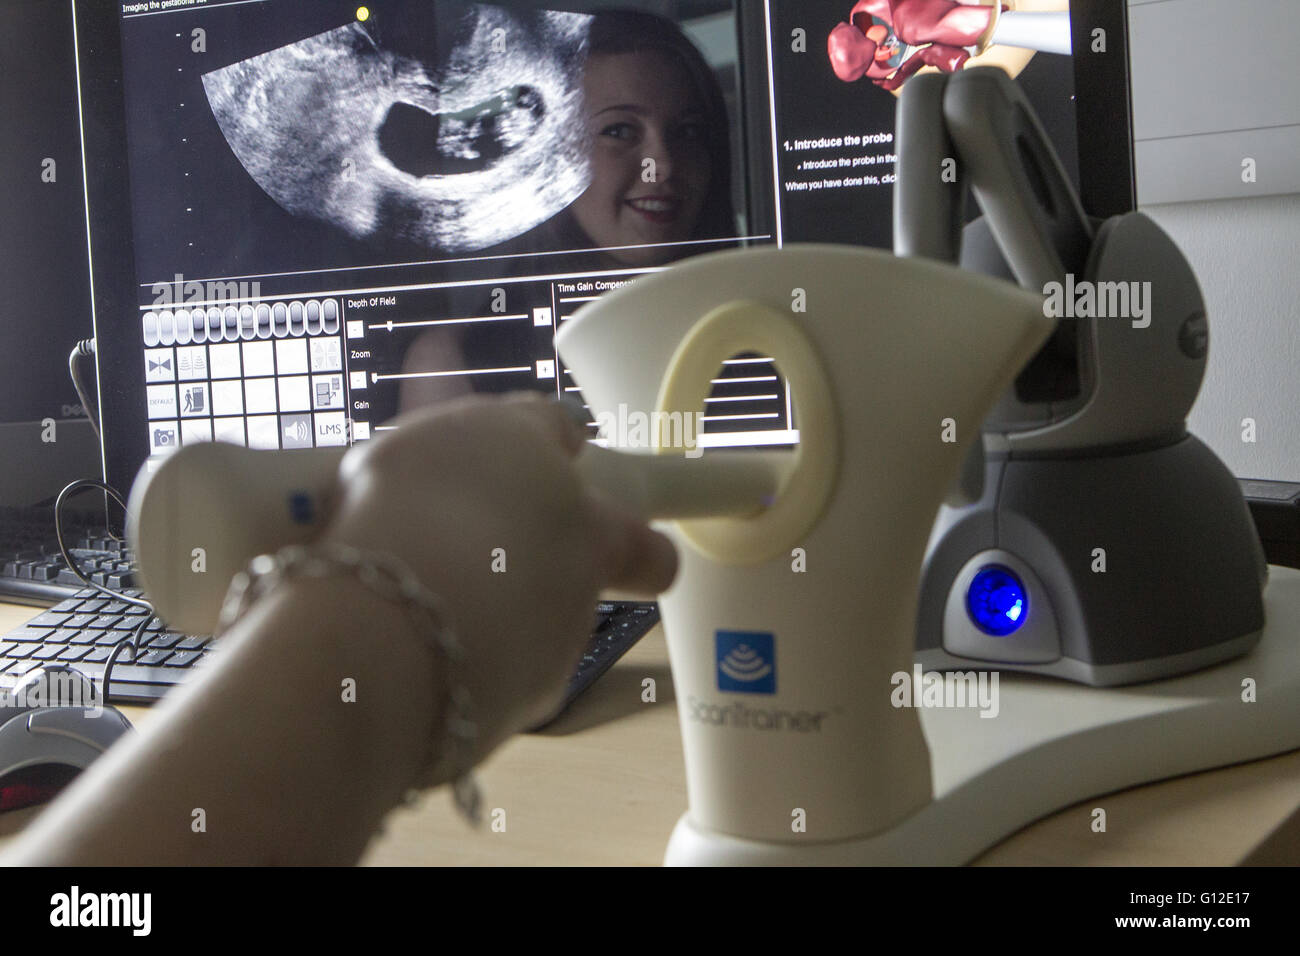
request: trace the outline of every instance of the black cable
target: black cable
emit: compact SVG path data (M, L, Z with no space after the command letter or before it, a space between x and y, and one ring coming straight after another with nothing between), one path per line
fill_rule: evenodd
M88 587L124 603L143 608L148 612L132 632L116 643L106 665L101 684L101 696L105 703L110 702L111 676L112 668L124 647L131 644L133 662L140 657L142 635L149 625L157 616L150 602L101 585L91 580L82 570L69 552L64 539L62 525L63 505L69 497L88 489L97 489L107 494L125 511L126 505L119 492L105 482L98 479L80 479L67 484L57 496L54 507L55 533L60 552L69 569Z
M132 632L116 642L106 663L102 681L101 695L105 704L110 702L109 694L112 670L122 650L129 647L131 651L131 663L138 661L141 653L141 637L151 622L157 618L154 614L142 616L140 624L136 625Z
M102 443L102 436L99 424L98 407L91 405L80 379L79 366L79 360L84 357L93 357L95 353L95 342L93 338L81 340L75 345L69 355L69 373L79 400L97 438Z
M86 357L94 357L96 353L95 338L79 340L69 355L69 373L84 413L90 423L102 450L103 444L102 433L100 429L98 407L91 404L80 378L79 359ZM109 536L118 541L123 540L109 529Z
M69 497L88 488L98 489L109 495L125 511L126 505L119 492L105 482L98 479L80 479L70 483L61 490L55 502L55 529L57 541L62 557L76 576L88 587L128 604L144 608L152 614L155 610L150 602L118 592L92 581L80 568L68 552L62 531L62 506Z

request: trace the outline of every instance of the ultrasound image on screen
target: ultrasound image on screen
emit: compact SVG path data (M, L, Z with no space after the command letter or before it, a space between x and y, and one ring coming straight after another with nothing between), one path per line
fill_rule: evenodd
M127 469L190 443L217 440L270 449L338 446L379 433L398 411L464 394L532 389L564 396L578 389L553 346L556 329L596 296L686 257L773 237L769 219L736 215L749 201L736 26L730 0L703 0L683 22L610 2L582 14L539 9L530 3L464 3L453 0L373 0L362 6L337 0L219 0L160 13L123 13L121 59L136 315L101 338L129 346L123 361L136 377L116 412L130 450L119 456ZM719 421L731 432L750 427L788 439L788 411L776 378L737 364L739 380Z
M522 235L568 206L589 184L588 150L582 138L582 69L589 16L548 11L522 13L491 6L438 4L438 30L427 38L406 36L398 49L391 49L362 22L353 22L203 74L203 91L229 147L255 183L287 213L322 221L357 239L410 242L434 252L459 253L482 250Z
M708 34L708 58L680 23L642 12L601 8L580 15L514 3L464 3L453 0L379 0L363 6L331 0L310 3L230 1L122 19L122 63L135 271L142 290L175 277L260 279L419 267L425 281L543 270L655 266L736 243L748 194L742 159L735 49L725 30ZM371 273L366 284L408 281L398 273ZM756 221L748 231L761 242L771 226Z

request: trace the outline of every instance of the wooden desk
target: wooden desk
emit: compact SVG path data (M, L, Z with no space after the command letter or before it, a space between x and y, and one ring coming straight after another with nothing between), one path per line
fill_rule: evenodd
M505 832L473 832L456 816L447 789L429 793L417 806L395 812L362 861L373 865L494 864L604 865L659 864L672 827L686 807L684 768L665 639L658 626L566 713L542 733L515 737L479 769L487 808L504 810ZM1280 757L1184 777L1086 801L1037 822L984 853L975 865L1231 865L1241 862L1276 829L1279 833L1262 854L1269 862L1300 863L1300 814L1287 821L1300 805L1300 750ZM37 613L39 609L0 604L0 629L8 630ZM0 843L23 827L35 810L0 815ZM1106 808L1108 832L1098 835L1090 830L1092 807ZM143 726L153 715L147 707L123 707L131 721ZM648 676L656 681L656 703L642 703L642 680Z

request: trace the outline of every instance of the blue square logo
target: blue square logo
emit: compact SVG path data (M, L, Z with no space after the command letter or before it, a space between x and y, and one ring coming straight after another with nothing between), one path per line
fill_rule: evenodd
M773 633L717 630L716 635L716 655L718 690L723 691L758 694L774 694L776 689L775 639Z

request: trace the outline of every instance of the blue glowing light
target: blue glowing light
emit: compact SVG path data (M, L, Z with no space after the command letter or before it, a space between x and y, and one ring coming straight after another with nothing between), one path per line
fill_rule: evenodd
M979 629L992 636L1007 636L1022 626L1027 614L1027 595L1021 580L1008 568L998 565L988 565L977 572L969 587L966 602L970 618Z

